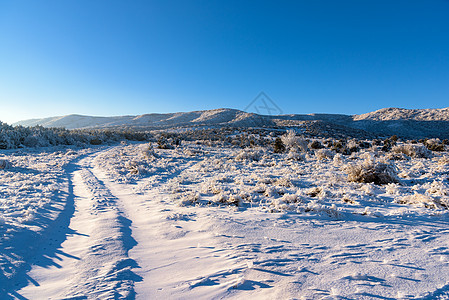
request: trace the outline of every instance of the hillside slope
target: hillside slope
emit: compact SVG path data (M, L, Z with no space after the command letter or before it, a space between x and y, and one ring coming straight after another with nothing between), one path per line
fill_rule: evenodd
M212 126L249 127L282 128L297 127L302 128L304 133L326 136L367 138L382 137L396 135L406 138L449 138L449 107L440 109L415 109L385 108L372 112L359 115L329 114L295 114L272 116L261 115L249 113L234 109L218 109L199 111L158 114L146 114L135 116L100 117L76 115L71 115L40 119L27 120L18 122L12 125L33 126L40 125L46 127L63 127L69 129L129 128L150 129L166 129L170 128Z

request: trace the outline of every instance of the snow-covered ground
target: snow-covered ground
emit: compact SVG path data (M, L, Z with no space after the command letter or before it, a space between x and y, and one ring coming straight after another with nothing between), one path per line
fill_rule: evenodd
M186 142L173 149L156 149L145 144L126 144L88 149L61 149L6 151L0 155L0 189L0 299L37 299L222 299L449 299L449 157L447 151L413 157L369 149L344 156L325 149L275 154L259 147L246 149L211 147ZM349 182L370 166L381 166L392 181L387 184Z

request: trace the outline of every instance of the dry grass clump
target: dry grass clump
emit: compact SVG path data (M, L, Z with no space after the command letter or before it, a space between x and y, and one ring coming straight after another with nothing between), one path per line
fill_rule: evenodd
M401 144L403 145L398 145L394 146L391 150L391 152L399 154L404 154L410 157L423 158L430 158L432 155L431 151L428 150L425 146L412 144Z
M379 185L391 183L398 183L397 170L395 166L391 163L376 161L371 159L367 159L360 164L349 165L344 169L348 175L348 181L352 182L367 183L373 183Z

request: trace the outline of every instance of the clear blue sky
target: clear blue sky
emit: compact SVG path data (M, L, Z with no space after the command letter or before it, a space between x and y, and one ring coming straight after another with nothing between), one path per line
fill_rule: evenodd
M70 114L115 115L198 110L224 107L244 109L260 91L266 92L285 113L363 113L385 107L424 108L440 108L449 106L449 0L413 0L337 1L333 0L283 1L193 1L142 1L80 0L30 1L0 0L0 120L10 123L22 119Z

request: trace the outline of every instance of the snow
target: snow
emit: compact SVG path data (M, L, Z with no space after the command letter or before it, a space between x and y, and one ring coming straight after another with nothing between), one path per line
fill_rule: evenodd
M394 152L385 153L374 147L349 155L342 155L327 149L313 151L293 146L290 152L275 154L264 148L236 148L205 146L190 141L171 149L157 149L156 144L134 143L85 149L71 148L54 148L0 152L0 161L8 162L8 167L0 170L0 299L58 299L71 297L101 299L242 299L447 299L449 295L449 157L447 151L435 152L425 156L415 155L417 148L402 143ZM387 184L351 182L348 169L370 163L388 163L388 172L394 172L395 180ZM291 137L292 145L299 144Z

